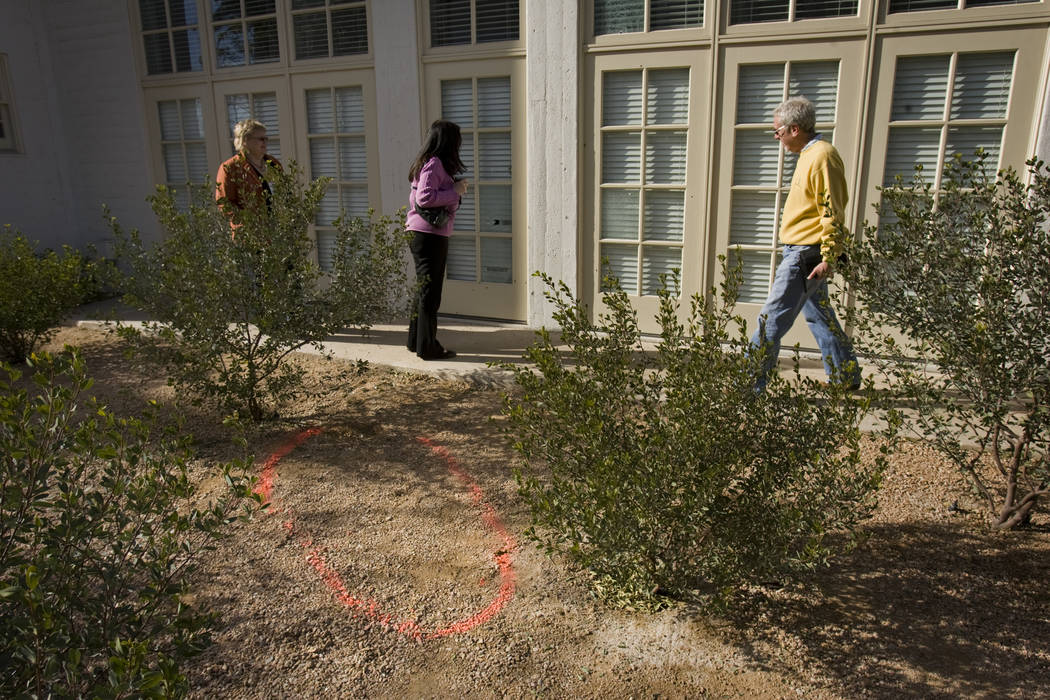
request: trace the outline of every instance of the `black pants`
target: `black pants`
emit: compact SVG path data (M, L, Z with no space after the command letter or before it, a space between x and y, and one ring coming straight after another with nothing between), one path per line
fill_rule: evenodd
M422 280L422 286L418 289L414 306L415 315L410 321L408 335L407 348L422 357L435 357L444 353L444 349L436 338L437 328L437 317L441 299L449 245L449 237L423 232L414 232L414 237L409 245L414 259L417 280Z

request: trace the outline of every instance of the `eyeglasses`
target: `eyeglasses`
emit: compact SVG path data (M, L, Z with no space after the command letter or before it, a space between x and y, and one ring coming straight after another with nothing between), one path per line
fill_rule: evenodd
M779 137L781 132L790 125L783 125L778 128L771 130L771 135L775 138Z

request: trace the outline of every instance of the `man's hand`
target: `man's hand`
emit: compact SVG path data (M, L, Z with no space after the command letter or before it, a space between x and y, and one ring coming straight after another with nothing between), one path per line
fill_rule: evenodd
M822 261L813 268L807 279L815 279L822 280L830 277L830 267L826 261Z

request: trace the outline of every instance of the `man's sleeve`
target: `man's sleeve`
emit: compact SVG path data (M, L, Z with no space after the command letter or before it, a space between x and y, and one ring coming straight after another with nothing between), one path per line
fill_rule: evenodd
M848 198L843 163L837 151L832 150L820 162L815 173L818 181L815 190L819 192L821 216L821 249L822 259L832 264L837 260L842 251L843 245L840 232L836 228L835 223L843 224Z

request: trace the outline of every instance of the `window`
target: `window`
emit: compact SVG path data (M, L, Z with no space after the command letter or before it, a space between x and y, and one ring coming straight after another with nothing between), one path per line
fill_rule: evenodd
M368 185L368 167L366 146L364 100L361 86L342 87L310 89L306 91L307 129L312 179L324 176L332 178L315 219L319 266L324 270L331 270L336 233L333 222L344 213L350 216L366 216L369 208Z
M280 60L275 0L211 0L213 28L217 63L219 68L274 62Z
M349 2L345 0L291 0L296 60L364 54L368 53L368 37L366 3L361 1Z
M519 38L519 0L430 0L430 29L432 46L468 45L474 43L481 43L516 40Z
M233 144L234 126L240 121L250 118L256 119L266 126L268 139L267 152L280 160L280 137L277 96L275 92L232 94L226 96L226 103L229 144L231 154L235 151Z
M0 54L0 151L17 151L17 144L13 119L14 115L10 87L7 70L7 58L6 54Z
M660 276L682 267L687 156L690 104L688 67L629 71L611 71L603 74L601 103L599 237L602 272L616 277L624 290L631 295L655 295L661 287Z
M897 175L906 180L912 179L916 165L920 165L937 188L946 160L956 153L972 160L977 149L982 147L988 156L985 165L990 175L994 174L999 166L1015 61L1015 51L982 53L958 53L923 56L902 56L897 58L883 186L894 186Z
M468 170L462 175L470 180L472 186L464 196L454 221L454 229L450 242L447 272L448 279L473 282L509 284L513 282L512 229L512 112L511 81L509 77L491 77L441 81L441 102L442 118L457 123L462 129L461 158Z
M889 13L900 13L944 9L959 9L1005 5L1023 4L1041 1L1039 0L891 0L889 7Z
M153 75L199 71L203 70L197 14L197 0L138 0L142 27L147 73Z
M699 27L703 26L704 0L594 0L594 35L600 35Z
M158 102L162 156L165 172L165 184L176 192L176 205L185 211L190 200L190 184L204 183L210 172L205 142L201 101L195 98L162 101Z
M781 210L789 190L798 155L786 153L770 132L773 111L787 96L802 95L814 102L817 119L817 129L827 141L832 141L837 115L837 99L839 80L839 60L740 65L734 132L733 169L731 189L729 234L730 264L741 263L743 270L743 282L739 292L739 302L761 304L767 296L778 259L778 235Z
M856 0L731 0L729 24L741 24L773 22L853 16L858 14L858 4Z

